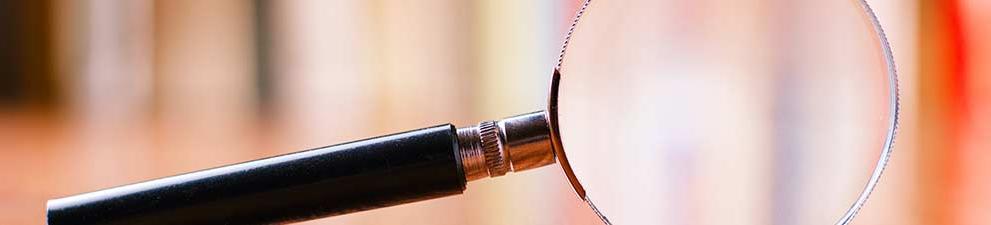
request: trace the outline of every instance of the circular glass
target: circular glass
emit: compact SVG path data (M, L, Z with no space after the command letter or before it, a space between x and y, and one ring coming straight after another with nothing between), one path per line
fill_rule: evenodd
M864 1L716 0L690 1L669 0L665 1L586 1L566 42L552 86L550 114L559 159L580 197L587 198L599 214L616 224L846 224L854 217L873 189L889 156L897 120L897 82L890 50L874 14Z

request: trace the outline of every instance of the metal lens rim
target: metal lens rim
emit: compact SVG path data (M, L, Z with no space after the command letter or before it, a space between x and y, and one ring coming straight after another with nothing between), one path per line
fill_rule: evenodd
M900 105L899 91L897 71L890 45L882 26L875 13L866 0L858 0L864 16L869 19L878 44L883 54L886 66L889 89L889 115L885 140L882 145L879 158L867 183L856 200L839 220L834 224L841 225L848 225L863 207L875 189L890 159L898 126ZM565 37L558 59L558 63L553 71L547 109L549 122L551 129L551 141L556 156L561 166L577 195L591 207L604 223L611 224L605 216L595 206L588 196L584 188L575 174L567 158L560 136L558 114L558 97L561 78L560 71L568 45L575 30L581 18L589 7L591 0L584 0L581 6L576 13L575 17Z

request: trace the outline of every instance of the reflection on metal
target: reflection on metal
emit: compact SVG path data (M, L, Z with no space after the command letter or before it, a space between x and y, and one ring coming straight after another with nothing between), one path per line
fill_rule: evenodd
M488 177L496 177L504 175L508 172L517 172L552 164L556 161L551 142L551 134L545 111L540 111L532 113L511 117L496 121L485 121L476 126L458 129L459 151L467 182Z
M609 225L613 224L607 218L595 205L589 197L580 183L568 161L560 137L558 114L558 102L559 86L561 78L560 71L567 48L571 40L573 34L580 20L586 11L592 0L584 0L577 12L564 39L558 58L558 62L554 69L551 80L550 92L548 102L548 118L551 128L551 140L553 147L561 166L578 196L585 201L603 223Z
M890 87L888 95L889 101L889 114L887 124L888 130L879 157L872 174L864 189L857 199L840 220L835 223L839 225L845 225L850 223L864 205L877 185L885 169L890 158L898 125L899 107L899 93L897 73L894 60L889 43L881 25L876 15L866 0L859 0L858 2L863 9L864 14L869 19L884 57L887 70L888 77L887 81Z
M607 217L597 208L588 195L585 195L583 200L587 203L599 219L607 225L612 225L611 221L609 221Z

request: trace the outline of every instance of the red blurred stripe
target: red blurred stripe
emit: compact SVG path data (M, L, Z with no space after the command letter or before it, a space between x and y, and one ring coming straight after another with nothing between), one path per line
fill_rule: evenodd
M920 130L925 133L920 136L922 160L919 169L922 192L920 209L922 224L960 224L960 220L953 214L961 210L960 194L964 191L961 187L965 170L963 163L964 134L969 120L968 99L966 85L968 78L967 69L967 45L958 0L921 0L920 35L920 69L921 73L920 94L920 113L921 125Z
M943 88L947 93L944 100L947 104L947 144L946 148L947 160L946 183L948 191L946 200L949 200L946 210L949 224L965 224L957 214L962 211L965 205L963 195L966 195L965 182L966 168L964 156L966 137L966 133L968 129L969 119L967 82L968 78L967 69L968 64L967 53L966 31L963 26L959 0L942 0L938 9L943 11L941 15L945 16L946 45L947 57L945 70L946 82Z

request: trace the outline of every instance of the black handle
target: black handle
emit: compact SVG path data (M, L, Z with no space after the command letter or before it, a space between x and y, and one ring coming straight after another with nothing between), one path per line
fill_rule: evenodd
M294 153L118 187L49 201L47 207L49 225L130 224L261 224L291 222L359 211L458 194L464 191L466 182L458 150L457 132L453 125L448 124L429 128Z

